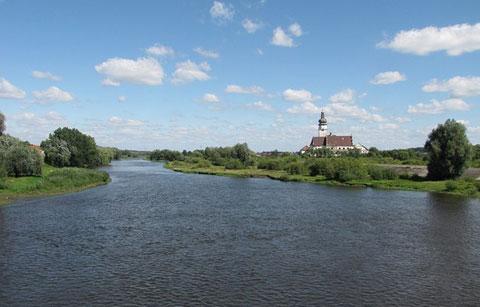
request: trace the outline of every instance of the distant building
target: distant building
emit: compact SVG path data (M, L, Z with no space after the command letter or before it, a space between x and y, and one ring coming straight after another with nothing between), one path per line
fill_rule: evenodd
M303 147L300 151L301 155L311 149L322 149L320 148L330 149L334 153L338 153L356 149L360 151L363 154L367 154L368 150L365 146L361 145L353 145L353 136L344 136L334 135L330 132L328 130L327 120L325 116L324 112L321 112L321 116L319 121L318 136L314 136L311 141L309 145Z

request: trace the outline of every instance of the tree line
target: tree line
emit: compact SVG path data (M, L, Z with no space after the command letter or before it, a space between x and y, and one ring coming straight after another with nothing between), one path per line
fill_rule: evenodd
M251 167L268 170L281 170L293 175L307 175L314 176L321 175L333 180L344 181L369 178L377 180L399 178L392 170L377 164L404 164L427 165L428 173L428 179L435 180L454 179L460 177L468 166L480 167L480 145L471 145L467 137L465 125L450 119L432 131L423 147L408 149L380 150L372 147L367 155L362 155L356 150L349 151L339 154L334 154L330 149L322 148L307 152L302 155L287 153L273 152L268 156L258 156L248 148L248 144L240 144L230 147L208 147L202 150L187 151L161 150L154 150L149 157L152 161L181 161L192 164L196 167L222 166L226 169L239 169Z

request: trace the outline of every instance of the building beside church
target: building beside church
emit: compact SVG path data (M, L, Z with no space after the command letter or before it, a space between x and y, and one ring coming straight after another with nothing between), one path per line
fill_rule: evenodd
M321 116L319 122L318 132L318 136L314 136L311 141L309 145L303 147L300 151L301 155L311 149L319 149L323 148L330 149L333 153L337 153L346 152L350 150L359 150L363 154L367 154L368 150L365 146L361 145L353 145L353 138L351 135L347 136L335 135L328 131L327 119L326 118L324 112L321 112Z

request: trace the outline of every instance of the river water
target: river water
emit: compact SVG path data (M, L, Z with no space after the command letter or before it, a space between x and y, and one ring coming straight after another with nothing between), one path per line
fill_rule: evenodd
M339 188L300 183L288 183L264 179L246 179L175 173L163 168L162 164L143 161L118 161L107 169L112 178L111 184L74 194L22 201L0 208L0 305L83 305L222 305L394 305L478 305L480 300L480 201L420 192L386 191L361 188Z

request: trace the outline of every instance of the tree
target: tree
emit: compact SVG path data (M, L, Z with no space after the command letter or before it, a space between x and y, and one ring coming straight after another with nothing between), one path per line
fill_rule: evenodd
M43 158L40 155L35 149L31 148L24 144L20 143L12 146L6 151L4 163L5 163L5 168L9 175L17 177L26 176L37 176L41 175Z
M100 165L100 160L99 155L95 141L93 137L83 134L78 130L65 127L63 128L59 128L52 133L54 134L50 134L48 140L56 138L65 142L70 153L69 165L79 167L95 167ZM47 144L45 140L42 144ZM43 146L41 147L45 150Z
M67 142L63 140L56 137L52 137L42 142L41 146L45 153L45 162L53 166L60 167L69 166L70 164L71 153L68 147Z
M470 157L471 150L471 146L466 135L466 129L464 125L452 119L448 119L444 124L440 124L430 134L424 146L429 158L428 167L428 177L435 180L453 179L461 176Z
M5 117L3 113L0 113L0 136L3 135L4 132L6 128L5 121Z

